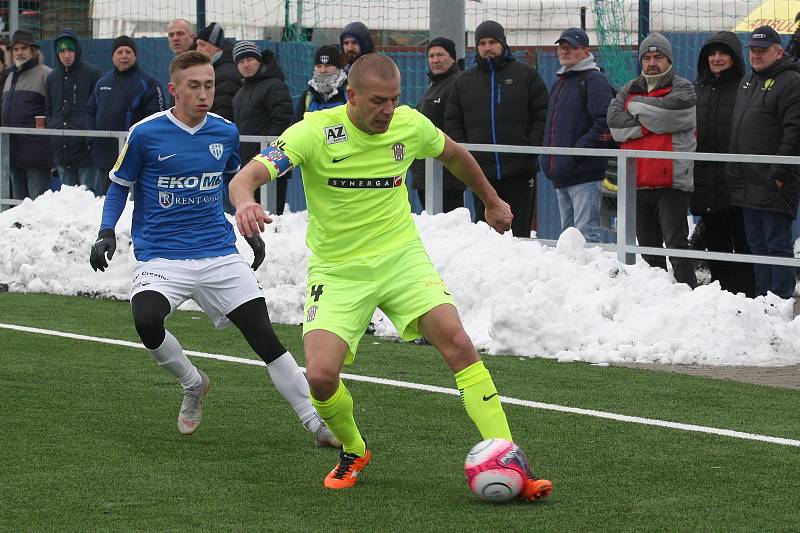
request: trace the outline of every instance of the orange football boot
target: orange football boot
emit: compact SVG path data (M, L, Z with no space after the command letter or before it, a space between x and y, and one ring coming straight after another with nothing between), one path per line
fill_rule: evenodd
M324 480L324 487L331 489L340 489L351 488L356 484L359 474L370 461L371 457L371 452L367 449L363 457L352 453L340 452L340 457L339 462L333 470L328 474Z
M527 480L522 490L519 495L521 499L533 502L538 500L547 498L552 491L553 485L551 481L543 479L538 479L532 476L530 476Z

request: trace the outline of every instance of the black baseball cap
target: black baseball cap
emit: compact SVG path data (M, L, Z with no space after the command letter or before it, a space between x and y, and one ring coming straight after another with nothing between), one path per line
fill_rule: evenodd
M564 30L559 38L555 43L557 44L563 41L567 41L573 46L589 46L589 38L585 31L579 28L572 27Z
M774 44L783 45L779 34L770 26L762 26L757 28L751 33L750 38L745 47L767 48Z

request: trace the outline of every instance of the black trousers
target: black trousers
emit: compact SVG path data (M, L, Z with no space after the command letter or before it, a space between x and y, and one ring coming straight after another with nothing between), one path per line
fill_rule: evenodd
M524 237L529 238L531 234L531 224L534 193L534 178L524 179L514 178L500 180L490 179L490 183L495 189L499 197L510 205L513 216L512 233L515 237ZM477 219L485 222L485 207L482 201L473 193L475 207Z
M690 193L676 189L638 189L636 193L636 233L639 245L650 247L664 247L679 249L688 249L688 225L687 221ZM693 259L688 258L669 257L676 281L687 284L694 289L697 285ZM651 266L667 269L665 256L642 255L643 259Z
M449 212L461 207L464 207L464 190L459 190L447 189L443 191L443 212ZM416 191L420 202L424 210L425 206L425 189L417 189Z
M703 223L705 227L705 234L706 244L709 251L745 254L750 254L750 248L747 241L741 208L734 206L728 211L703 215ZM746 263L739 263L723 261L708 261L712 281L719 281L721 288L735 294L741 292L751 299L755 294L755 283L753 265Z

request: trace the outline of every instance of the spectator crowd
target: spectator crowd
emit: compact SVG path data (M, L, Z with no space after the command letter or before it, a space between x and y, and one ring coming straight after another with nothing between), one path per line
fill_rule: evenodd
M515 58L501 23L483 20L475 30L476 63L465 70L452 39L432 37L425 48L430 84L416 108L455 141L467 143L562 147L786 155L800 155L800 63L785 50L778 32L766 25L753 31L744 48L736 34L722 31L710 36L698 52L696 81L675 74L671 41L657 32L647 36L638 47L640 75L615 89L594 55L588 34L580 28L566 28L555 43L559 65L554 83L548 88L535 68ZM636 237L642 246L793 257L792 224L797 212L800 187L798 166L641 158L636 161ZM174 105L169 92L137 62L137 40L125 35L114 38L111 49L112 69L104 73L83 59L81 41L71 29L62 30L53 41L54 68L46 66L33 33L20 28L0 50L0 125L12 127L125 131L137 122ZM210 57L217 84L210 111L234 123L242 135L277 136L307 113L347 104L348 71L355 60L375 49L368 27L354 21L343 28L338 43L316 47L306 89L293 103L278 57L254 42L226 39L223 26L214 22L196 31L188 20L176 18L165 28L169 47L174 55L194 49ZM575 226L590 243L601 242L601 184L610 176L606 157L476 152L472 153L497 194L512 207L514 236L529 237L535 216L537 172L551 181L555 189L562 230ZM66 185L81 185L102 196L119 152L117 138L57 137L10 135L11 198L35 198L50 188L54 174ZM709 261L710 277L726 290L751 297L772 292L785 299L794 297L795 267ZM465 205L465 186L445 168L443 178L443 205L446 212ZM670 257L675 280L693 288L698 284L693 259ZM412 165L411 185L423 204L425 196L424 161ZM690 239L687 213L699 217L703 237ZM243 162L259 153L257 143L240 143ZM287 180L278 180L278 214L282 213L286 198ZM643 255L648 264L667 269L667 257ZM479 199L474 198L477 219L484 215Z

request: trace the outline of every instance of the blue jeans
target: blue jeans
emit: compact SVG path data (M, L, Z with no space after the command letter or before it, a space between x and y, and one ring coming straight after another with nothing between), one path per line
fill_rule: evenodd
M51 170L48 168L39 168L11 167L11 176L12 198L18 200L22 200L28 197L35 199L40 195L51 189Z
M601 200L600 181L592 181L576 185L556 189L557 198L561 221L561 232L570 227L575 227L581 232L587 243L601 243L599 209Z
M65 167L58 164L57 168L60 179L63 185L71 185L69 186L83 185L97 196L99 193L99 169L93 166L75 167Z
M793 257L794 253L791 233L792 219L790 215L777 212L748 208L742 208L746 236L752 254L780 257ZM795 267L771 265L754 264L756 295L765 295L769 291L782 298L787 299L793 297L796 281Z

